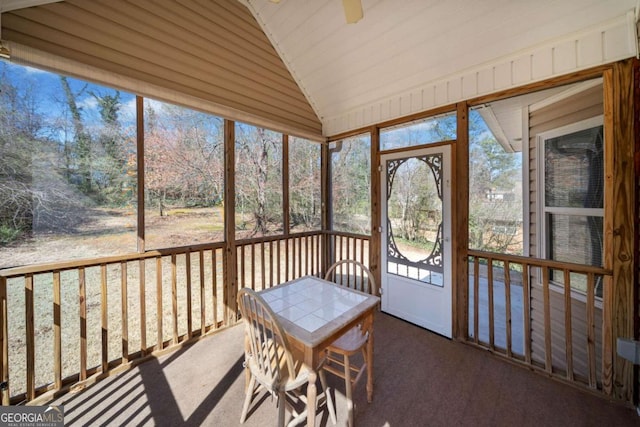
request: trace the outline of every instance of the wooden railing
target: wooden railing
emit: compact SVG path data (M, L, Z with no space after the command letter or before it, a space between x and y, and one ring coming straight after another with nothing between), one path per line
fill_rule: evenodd
M225 243L215 243L93 259L73 261L0 270L0 346L2 353L0 372L2 404L45 401L60 393L85 386L102 378L125 369L146 358L172 350L225 326L225 313L228 290L224 284ZM321 276L334 259L354 258L368 265L368 237L345 233L317 231L236 241L237 286L264 289L304 275Z
M469 316L467 340L471 343L554 376L595 389L607 390L610 385L609 370L612 354L611 334L606 332L611 326L611 320L601 297L597 293L607 296L612 272L603 268L524 257L469 250Z
M327 268L336 261L347 259L354 259L369 267L369 237L358 234L343 232L330 231L326 233L328 237L327 248L329 250L328 255Z
M95 259L0 270L1 335L2 359L2 404L32 401L43 394L48 395L73 386L79 387L137 359L175 347L186 341L220 327L222 317L222 270L223 244L210 244Z

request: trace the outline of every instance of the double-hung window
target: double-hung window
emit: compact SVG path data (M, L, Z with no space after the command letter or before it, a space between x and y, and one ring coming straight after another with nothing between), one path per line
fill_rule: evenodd
M600 116L540 134L538 138L539 147L540 193L542 229L540 235L540 245L543 257L554 260L596 266L603 266L604 198L604 149L603 118ZM571 289L586 292L586 276L571 274ZM551 281L560 284L565 280L560 272L552 272ZM600 284L596 284L596 292L600 295Z

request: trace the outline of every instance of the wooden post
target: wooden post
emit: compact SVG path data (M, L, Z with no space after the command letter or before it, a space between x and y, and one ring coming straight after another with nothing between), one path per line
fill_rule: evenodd
M140 96L136 96L136 118L137 140L136 152L137 172L137 223L137 250L141 253L145 251L145 211L144 188L145 184L144 175L144 98Z
M330 230L331 222L331 192L330 177L331 173L329 153L329 142L322 143L321 152L321 218L322 230L324 230L322 245L321 277L323 276L329 267L330 253L330 249L331 235L325 232Z
M461 341L467 340L469 319L468 314L468 292L469 272L467 252L468 247L469 189L469 157L468 106L466 102L457 103L457 131L456 142L452 151L452 182L451 189L453 197L451 198L452 262L452 295L453 319L452 326L453 338ZM479 298L478 294L474 294L474 298Z
M635 204L633 90L633 59L616 62L612 68L604 72L605 184L605 222L604 267L613 269L613 277L604 279L603 330L603 389L616 398L629 402L633 402L633 364L615 355L615 338L634 338L634 304L635 298L634 279L636 268L633 251L636 232L635 228L634 211Z
M370 149L371 177L371 234L369 246L369 269L377 284L382 284L381 275L382 270L380 265L382 248L381 245L381 235L380 231L382 223L381 212L381 174L379 169L380 163L380 145L379 128L372 127L370 133L370 141L371 145Z
M289 136L283 133L282 138L282 193L283 201L282 199L283 213L283 235L288 236L290 232L290 214L289 183Z
M235 324L237 317L237 269L235 235L235 121L225 120L224 125L225 169L224 217L225 227L225 254L224 261L225 267L223 271L224 282L223 296L225 311L225 324Z

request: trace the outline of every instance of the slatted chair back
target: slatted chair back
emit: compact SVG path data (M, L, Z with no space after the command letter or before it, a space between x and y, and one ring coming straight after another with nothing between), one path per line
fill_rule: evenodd
M283 388L289 380L295 377L294 361L289 349L287 338L274 313L261 296L252 290L243 288L239 291L238 298L239 307L245 327L245 338L248 342L245 349L245 361L258 382L272 392L277 392Z
M376 282L370 270L360 262L355 260L347 259L338 261L330 267L325 276L325 280L327 280L356 290L374 295L377 295L378 290Z

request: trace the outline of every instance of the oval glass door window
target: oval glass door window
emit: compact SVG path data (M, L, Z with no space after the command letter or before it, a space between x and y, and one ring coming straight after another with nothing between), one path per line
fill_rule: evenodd
M387 253L388 272L394 274L438 286L443 286L442 231L442 214L443 210L442 189L442 154L436 154L392 160L387 163L387 240L388 244Z

